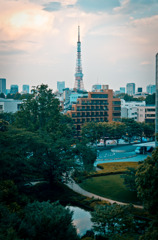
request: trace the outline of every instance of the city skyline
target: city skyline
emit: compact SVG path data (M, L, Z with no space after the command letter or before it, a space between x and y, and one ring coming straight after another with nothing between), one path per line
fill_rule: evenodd
M158 7L157 1L151 0L137 0L121 0L104 1L90 0L59 0L53 1L39 0L38 3L34 0L22 0L18 1L0 0L1 4L0 29L1 38L0 43L0 78L7 78L7 89L12 85L17 84L21 89L23 84L28 84L30 87L42 84L46 84L55 91L57 88L57 81L65 81L66 87L73 88L75 80L74 76L75 72L76 60L77 28L80 24L81 31L82 53L82 65L84 76L84 83L85 89L89 91L94 84L108 84L111 89L118 90L120 86L125 88L127 83L135 83L137 87L143 87L143 91L150 84L155 84L155 56L158 51L157 43L158 35L158 16L156 10Z

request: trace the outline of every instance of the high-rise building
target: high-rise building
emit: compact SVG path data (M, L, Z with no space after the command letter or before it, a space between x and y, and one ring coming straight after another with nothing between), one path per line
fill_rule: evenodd
M158 146L157 136L158 132L158 52L156 55L156 77L155 75L156 79L156 107L155 122L155 139L156 137L155 141L156 139L155 143L157 143L154 145Z
M126 88L126 93L129 95L134 95L135 93L135 83L127 83Z
M23 85L23 93L29 93L29 85Z
M57 90L61 93L63 93L63 89L65 89L65 81L60 81L62 82L57 81Z
M151 85L151 84L146 87L146 92L150 94L156 93L156 85Z
M13 94L19 93L18 92L18 85L11 85L10 89L10 93Z
M142 93L143 90L142 87L138 87L137 90L138 93Z
M0 93L2 93L6 94L6 79L4 78L0 78Z
M120 87L120 93L125 93L125 87Z
M84 90L83 81L82 65L81 62L81 49L80 34L80 26L78 26L78 35L77 50L77 57L76 66L75 81L74 89L77 90Z

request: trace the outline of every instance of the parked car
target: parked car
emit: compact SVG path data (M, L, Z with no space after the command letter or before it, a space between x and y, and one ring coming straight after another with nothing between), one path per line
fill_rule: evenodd
M140 154L145 154L147 151L147 147L145 146L140 146L136 148L135 153Z
M140 154L144 154L148 152L151 152L155 149L151 146L140 146L136 148L135 153Z

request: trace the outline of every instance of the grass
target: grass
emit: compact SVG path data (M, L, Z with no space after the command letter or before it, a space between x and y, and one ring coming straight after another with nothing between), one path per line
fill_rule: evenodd
M111 163L106 163L98 164L97 166L100 170L95 173L95 174L99 175L102 174L117 173L124 172L126 171L128 167L135 168L136 168L140 165L139 164L138 162L115 162Z
M140 203L137 197L136 192L132 192L126 189L126 188L123 183L123 178L121 178L121 174L114 174L116 175L111 175L94 177L88 178L83 181L80 185L82 188L88 191L98 195L101 196L112 199L113 200L129 203L140 204Z

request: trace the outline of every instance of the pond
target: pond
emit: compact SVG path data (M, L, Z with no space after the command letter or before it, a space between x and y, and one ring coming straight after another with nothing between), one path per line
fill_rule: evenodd
M89 229L90 231L92 227L91 216L90 212L84 210L78 207L69 206L68 208L72 211L73 211L73 223L77 230L77 233L81 236L83 236Z

